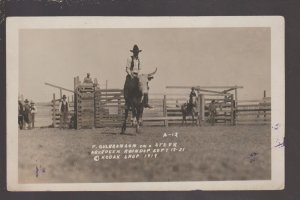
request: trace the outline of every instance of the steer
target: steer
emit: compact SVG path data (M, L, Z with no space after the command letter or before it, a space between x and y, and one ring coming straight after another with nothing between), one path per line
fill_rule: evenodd
M127 95L128 95L126 99L125 100L127 104L125 107L125 116L124 121L122 127L121 134L124 134L126 130L126 122L128 117L129 107L131 107L132 111L133 120L133 124L136 128L136 132L139 133L141 122L142 124L142 118L144 106L144 94L149 92L148 91L148 83L153 77L157 70L157 68L156 67L155 71L149 74L142 74L134 76L133 78L127 86L129 88L124 88L124 90L126 89L128 93Z

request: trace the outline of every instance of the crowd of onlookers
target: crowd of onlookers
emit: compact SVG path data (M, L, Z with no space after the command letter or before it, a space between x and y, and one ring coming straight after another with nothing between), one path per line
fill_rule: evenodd
M35 127L35 123L34 125L35 120L35 116L37 112L37 109L34 102L32 101L28 102L30 101L27 99L24 100L26 101L18 100L18 124L20 129L31 129Z

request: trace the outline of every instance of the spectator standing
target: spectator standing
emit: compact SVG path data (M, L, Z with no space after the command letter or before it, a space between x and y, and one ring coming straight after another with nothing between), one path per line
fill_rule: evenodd
M63 95L62 100L61 100L59 105L60 121L60 129L65 128L68 124L68 120L69 108L69 104L66 99L66 95Z
M31 112L32 124L32 128L36 127L35 126L35 116L37 112L37 109L34 102L32 100L30 106Z
M31 110L28 99L25 99L24 104L25 102L24 109L24 115L25 127L26 129L26 123L29 130L30 128L31 130L31 123L32 119Z

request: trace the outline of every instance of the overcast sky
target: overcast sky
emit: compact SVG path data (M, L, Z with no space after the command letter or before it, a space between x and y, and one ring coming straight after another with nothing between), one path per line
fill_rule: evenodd
M46 81L66 88L73 89L73 77L80 76L81 81L88 71L93 78L97 78L101 87L105 88L105 80L108 80L108 88L123 88L126 74L125 72L126 60L131 54L130 50L135 43L143 50L140 54L143 73L148 73L158 68L157 74L150 84L150 92L166 92L165 85L198 85L202 86L239 85L245 87L239 91L239 99L260 99L263 95L263 90L267 90L267 96L270 96L271 83L270 28L186 28L182 29L84 29L20 30L19 44L19 81L20 93L26 98L39 102L50 102L53 93L60 94L57 89L44 85Z

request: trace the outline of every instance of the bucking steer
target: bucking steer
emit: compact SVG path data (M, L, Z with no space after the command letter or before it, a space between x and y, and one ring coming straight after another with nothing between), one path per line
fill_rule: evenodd
M126 123L128 116L129 108L131 108L133 120L133 125L136 129L136 132L139 133L140 131L140 127L142 123L142 118L144 107L144 94L149 92L148 91L148 83L153 77L157 70L157 68L156 67L155 71L149 74L141 74L133 76L133 77L129 83L128 84L126 89L124 86L124 93L126 105L125 108L125 116L124 121L122 127L121 134L124 134L126 130Z

